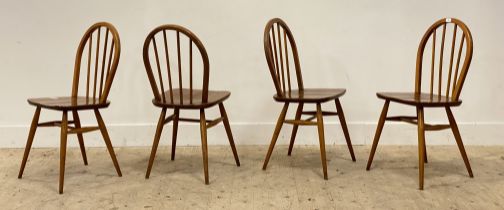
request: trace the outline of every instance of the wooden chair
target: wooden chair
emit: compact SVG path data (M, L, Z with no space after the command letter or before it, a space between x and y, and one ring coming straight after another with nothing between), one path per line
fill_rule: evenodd
M99 110L108 107L110 103L107 99L117 68L120 56L120 41L118 33L114 26L109 23L104 22L100 22L91 26L85 33L79 45L77 52L74 69L72 92L70 97L42 98L34 98L28 99L28 103L37 107L32 121L26 146L18 178L22 178L23 173L33 141L37 127L47 127L56 126L61 127L60 160L59 193L63 193L67 139L67 134L77 134L81 152L85 165L88 165L83 137L83 133L100 130L118 175L122 176L105 124ZM86 127L82 127L80 121L78 111L93 110L97 120L98 126ZM42 108L59 111L63 113L61 121L52 121L39 123L39 118ZM85 96L79 96L79 90L81 67L83 56L83 52L87 54L87 64L85 64ZM72 121L68 121L68 112L72 113L73 117ZM96 46L93 40L96 39Z
M416 70L415 91L407 93L387 92L388 93L381 92L377 93L378 98L385 100L374 138L372 147L366 169L370 169L376 149L385 121L401 121L417 125L418 129L419 173L419 188L423 191L424 181L424 162L427 163L427 155L425 143L425 131L436 131L451 128L470 177L474 177L464 147L457 124L450 108L459 106L462 102L459 98L472 58L473 48L473 42L471 34L466 25L460 20L453 18L446 18L436 22L427 30L420 43L417 54ZM424 108L437 108L445 108L448 118L449 124L441 125L433 125L424 123ZM399 116L387 117L388 108L391 101L402 104L416 107L417 112L417 116ZM422 80L423 66L424 62L429 62L430 56L430 80L429 93L422 92ZM450 33L453 33L449 46L448 45L449 60L443 60L445 56L445 45L446 33L450 39ZM430 54L426 50L429 39L432 43L430 55L424 60L424 54ZM442 27L441 41L440 46L436 42L437 32ZM448 63L448 71L447 75L443 75L443 67ZM437 62L436 48L440 48L439 57ZM437 77L437 93L435 90L435 77ZM444 86L443 80L447 81ZM446 87L443 92L442 86ZM458 35L460 30L462 35ZM436 76L436 66L438 70Z
M233 153L237 166L241 166L239 160L228 119L223 102L230 96L230 92L226 91L213 91L209 90L209 64L207 52L202 43L191 31L181 26L175 25L162 25L151 31L144 42L143 57L145 66L154 97L152 101L154 105L161 108L161 112L158 123L146 174L146 179L149 178L162 131L164 125L173 121L172 145L171 160L174 160L177 136L178 125L179 121L192 122L199 122L200 126L205 180L205 184L209 184L208 165L207 130L221 122L223 122ZM197 64L193 64L193 44L201 56L202 74L193 73L193 65L195 69ZM219 106L221 117L213 120L207 120L205 114L205 109L215 106ZM171 67L175 62L170 59L170 48L175 48L175 43L169 44L170 33L174 33L172 37L176 41L177 69L173 72ZM195 119L180 117L180 111L185 109L190 110L199 110L200 119ZM188 57L184 57L189 61L188 65L183 67L181 51L186 52L181 49L181 38L186 39L188 48ZM196 79L198 75L202 77L201 89L192 88L196 85ZM183 81L183 73L182 68L188 68L189 72L186 78L187 83ZM166 118L166 113L167 109L173 109L175 113ZM158 53L158 45L156 40L162 39L161 48ZM157 71L153 71L151 64L151 60L155 60L154 64ZM168 88L163 80L168 79ZM154 56L149 52L154 51ZM152 46L152 50L148 47Z
M276 90L276 95L272 98L276 101L284 104L283 108L278 119L276 126L263 166L265 171L283 124L285 123L294 125L293 126L288 153L289 157L292 151L297 131L299 125L310 125L317 126L318 130L324 179L328 180L327 170L324 131L323 116L327 116L338 115L352 160L355 161L355 158L348 130L339 97L343 96L346 91L345 89L305 89L303 83L298 53L295 41L289 28L285 22L278 18L274 18L267 23L264 33L264 48L267 62ZM298 107L295 115L295 119L286 120L286 114L290 103L297 103ZM338 112L321 111L321 103L334 101ZM291 79L291 75L289 65L289 57L294 64L295 72L295 81L297 84L297 89L291 89L295 84ZM304 104L316 104L316 111L303 111ZM302 114L312 116L304 120L301 119ZM289 56L290 51L293 56Z

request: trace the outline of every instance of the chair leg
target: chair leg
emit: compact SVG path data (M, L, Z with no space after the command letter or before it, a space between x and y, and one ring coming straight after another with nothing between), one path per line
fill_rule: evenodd
M240 166L240 163L238 155L235 144L232 133L228 117L224 107L223 103L220 103L219 105L219 109L222 119L223 117L223 122L226 132L234 157L235 161L237 166Z
M338 115L346 141L348 148L353 162L354 161L355 163L356 159L354 153L353 148L350 137L344 114L341 104L338 98L337 100L336 98L335 102L337 110Z
M162 109L158 122L154 139L150 157L145 177L147 179L149 178L152 167L156 154L162 131L164 126L164 122L166 114L166 108L162 108Z
M98 122L99 127L105 142L110 155L113 162L115 168L119 177L123 176L122 175L116 156L111 142L110 139L109 135L102 117L98 109L94 109L94 112Z
M419 189L423 191L424 183L424 176L425 148L425 139L424 118L424 108L422 107L417 107L417 112L418 132L418 144L419 164Z
M291 154L295 140L297 132L299 126L298 124L294 124L293 127L290 142L288 152L288 156L291 156ZM302 113L303 107L303 103L299 103L298 106L295 117L295 120L300 120Z
M18 176L19 179L21 179L25 168L26 164L32 145L34 138L38 125L39 118L41 110L41 107L37 107L33 117L29 133L22 161Z
M428 163L427 152L426 144L424 144L424 162L427 163Z
M446 110L451 128L455 137L456 142L460 151L462 157L464 161L465 165L470 177L472 178L474 177L473 174L464 146L462 140L458 127L450 107L445 107Z
M366 170L370 170L371 165L373 161L373 160L377 147L380 137L382 131L385 123L388 110L390 102L389 100L386 100L383 107L379 120L375 134L372 146L369 157L367 165Z
M87 157L85 147L82 133L77 133L78 140L81 152L83 159L85 165L88 165ZM76 110L72 111L72 112L75 125L76 128L81 128L81 125L79 116L77 111Z
M323 169L324 179L328 181L327 168L326 154L325 147L324 128L322 111L321 108L321 104L319 103L317 103L317 112L316 110L317 123L319 138L320 150L321 154L321 158Z
M273 134L271 142L265 159L262 170L266 170L268 163L275 145L279 135L281 129L285 119L286 114L288 109L289 103L285 103L277 121L274 133Z
M201 132L202 150L203 160L204 168L205 184L209 185L208 159L208 155L207 136L207 126L206 122L205 113L204 109L200 109L200 128Z
M63 115L61 125L61 134L60 139L61 137L60 146L60 165L59 184L59 193L62 194L63 192L64 179L65 171L66 151L67 143L68 121L68 115L67 110L63 111Z
M172 162L175 158L176 145L177 139L178 127L179 117L179 113L180 113L178 108L177 107L174 111L173 125L172 138L171 158ZM163 123L164 121L164 116L163 118ZM159 143L159 138L158 141Z

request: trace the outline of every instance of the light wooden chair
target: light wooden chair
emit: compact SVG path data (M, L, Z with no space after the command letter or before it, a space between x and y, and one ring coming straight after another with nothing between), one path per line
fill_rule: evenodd
M59 193L63 193L67 139L67 134L77 134L81 152L85 165L88 165L87 160L83 137L83 133L100 130L118 175L122 176L105 124L99 110L109 107L110 102L107 100L117 68L119 61L121 49L119 35L114 26L109 23L104 22L100 22L91 26L85 33L78 47L75 63L71 97L43 98L34 98L28 99L28 103L36 107L36 110L31 125L18 178L22 177L33 141L37 127L45 127L56 126L61 127L60 160ZM78 111L93 110L97 120L98 126L86 127L81 127ZM42 108L59 111L63 113L62 120L39 123L39 118ZM85 83L85 96L79 96L79 85L83 53L87 53L87 59ZM68 112L71 112L73 116L73 121L68 121ZM96 46L93 40L96 39ZM99 50L103 47L103 51Z
M289 28L285 22L278 18L274 18L267 23L264 33L264 49L267 62L276 90L276 95L272 98L276 101L284 104L283 108L279 117L263 166L265 171L282 127L283 123L292 124L293 126L288 152L289 157L291 154L299 125L306 125L317 126L319 135L320 148L324 179L328 180L325 145L323 116L331 116L338 115L352 160L355 161L355 157L352 146L343 111L339 98L344 95L346 89L314 89L304 88L297 48L292 34ZM298 107L295 115L295 119L291 120L286 120L286 114L290 103L297 103ZM322 111L321 104L330 101L334 101L337 112ZM303 111L304 104L316 104L316 111ZM291 75L296 77L292 82L289 62L289 57L293 59L295 72ZM301 119L302 114L312 116L305 120ZM292 88L295 81L297 84L297 89ZM292 56L288 53L291 52Z
M228 119L223 102L230 96L230 92L226 91L213 91L209 90L209 62L207 53L201 41L189 30L181 26L175 25L163 25L154 29L147 37L144 43L143 56L145 66L154 97L152 101L155 106L161 108L161 112L158 123L146 174L146 178L149 178L164 124L173 121L172 146L171 160L174 160L177 137L178 123L180 121L200 123L203 159L204 166L205 184L209 184L208 165L207 130L221 122L223 122L232 150L235 160L237 166L241 166L239 160ZM201 56L202 66L202 81L201 89L193 88L197 72L193 72L193 50L194 45ZM205 114L205 110L216 105L219 106L221 117L213 120L207 120ZM181 38L188 39L187 43L188 59L188 65L183 67L182 61L181 44ZM199 110L200 115L199 119L184 118L180 117L180 110ZM171 67L175 62L170 60L169 47L176 48L177 68L173 73ZM168 33L174 33L173 37L176 39L176 43L169 43ZM189 71L185 83L182 68L187 68ZM167 109L173 109L175 113L166 118L166 113ZM158 51L158 43L155 41L161 39L163 43ZM156 71L152 70L152 65L155 65ZM169 82L166 88L165 78ZM163 69L164 64L166 64L166 68ZM179 83L177 88L175 83ZM154 56L150 53L153 51Z
M377 146L385 121L401 121L416 125L418 130L419 172L419 188L423 191L424 183L424 162L427 163L427 155L425 143L425 131L435 131L451 128L470 177L474 177L470 165L460 134L457 124L450 108L459 106L462 102L459 98L472 58L473 50L473 42L471 34L467 26L460 20L453 18L446 18L437 21L430 27L424 35L418 48L417 56L415 82L415 88L414 92L381 92L377 93L378 98L385 100L374 138L372 147L366 169L370 169ZM448 118L449 124L439 125L426 124L424 121L424 108L445 108ZM391 101L402 104L416 107L417 112L416 116L397 116L387 117L388 108ZM422 82L423 64L429 60L424 58L424 54L429 54L426 48L429 41L432 41L431 51L427 58L430 57L430 84L428 93L422 92ZM449 60L442 60L446 57L445 48L445 41L447 33L451 33L451 42L448 46ZM447 66L448 70L447 75L443 75L443 66ZM436 43L436 39L441 39L440 45ZM439 58L436 52L436 48L439 48ZM442 28L442 31L439 38L437 34ZM437 89L435 86L436 81L434 77L437 77ZM445 79L446 83L442 83ZM452 31L447 32L447 29Z

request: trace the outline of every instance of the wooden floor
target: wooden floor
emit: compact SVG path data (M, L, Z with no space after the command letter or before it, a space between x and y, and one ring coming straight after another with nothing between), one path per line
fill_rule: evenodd
M104 148L88 148L89 166L84 166L78 148L73 148L68 151L64 195L58 195L58 174L59 154L57 149L33 149L22 180L16 179L22 156L22 149L0 149L0 203L3 209L210 209L394 209L504 209L504 147L466 147L476 178L469 178L456 146L438 146L428 147L429 162L426 166L424 191L417 190L417 148L413 146L380 146L371 171L364 171L370 147L366 146L355 146L357 162L351 162L346 146L327 146L329 181L323 180L318 146L302 146L294 148L292 156L288 158L286 145L275 148L267 172L261 169L267 146L238 146L242 167L236 167L229 147L209 147L210 185L204 185L201 151L199 147L178 147L176 161L170 161L169 147L160 147L149 181L144 179L150 148L117 148L116 152L123 172L123 177L117 177L109 156Z

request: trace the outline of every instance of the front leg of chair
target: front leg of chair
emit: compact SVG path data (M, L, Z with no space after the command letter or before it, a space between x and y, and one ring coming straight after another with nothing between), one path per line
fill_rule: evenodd
M348 148L353 162L354 161L355 163L356 159L354 153L353 147L351 141L348 129L345 118L344 114L343 109L339 100L340 99L336 99L335 102L339 119L346 141Z
M85 165L88 165L87 157L86 153L85 146L82 133L77 133L78 140L81 152L83 159ZM72 111L72 112L75 125L76 128L81 128L81 125L79 116L77 111L76 110Z
M472 178L474 177L473 174L464 146L458 127L450 107L445 107L446 110L451 128L455 137L456 142L460 151L462 157L464 161L465 165L470 177Z
M98 124L103 137L108 150L112 160L117 173L120 178L122 175L116 156L110 139L109 135L102 117L98 109L94 109L95 115L97 119Z
M372 164L373 160L377 147L386 119L389 106L390 102L389 100L386 100L383 107L379 120L375 134L372 146L367 164L366 170L370 170L371 164Z
M418 144L419 164L419 189L423 191L424 183L424 170L425 156L424 158L425 153L424 148L425 150L425 138L424 117L424 108L420 106L418 107L417 107L418 137Z
M275 145L279 135L281 129L285 119L286 114L288 109L289 103L285 103L277 121L274 133L273 134L271 142L265 159L262 170L266 170L268 163Z
M292 131L291 136L290 142L288 150L288 156L290 156L292 151L296 136L299 125L294 123ZM297 112L296 110L295 120L300 120L301 118L303 107L304 104L301 101L298 105Z
M208 162L208 155L207 136L207 127L205 113L204 109L200 109L200 124L201 136L202 148L203 162L204 168L205 184L209 185L209 181Z
M19 179L21 179L25 168L26 164L32 145L34 138L38 125L39 118L41 110L41 107L37 107L33 117L29 133L22 161L18 176Z
M147 180L150 176L150 175L152 167L156 154L160 139L162 131L164 126L164 122L166 114L167 109L166 108L162 108L162 109L158 122L155 135L153 142L153 145L151 150L151 154L149 160L147 169L145 177Z
M328 181L327 167L326 154L325 145L324 130L323 117L320 103L317 103L316 107L317 107L316 115L317 119L317 123L319 138L320 150L321 154L321 158L323 169L324 179Z
M60 146L60 164L59 185L59 193L62 194L63 192L64 180L65 170L66 150L67 144L68 124L68 114L66 110L63 113L61 125L61 134L60 139L61 137Z
M224 107L223 103L220 103L219 105L219 109L221 116L223 119L224 129L225 127L226 132L234 157L235 161L237 166L240 166L240 163L238 155L235 144L232 133L228 117Z

